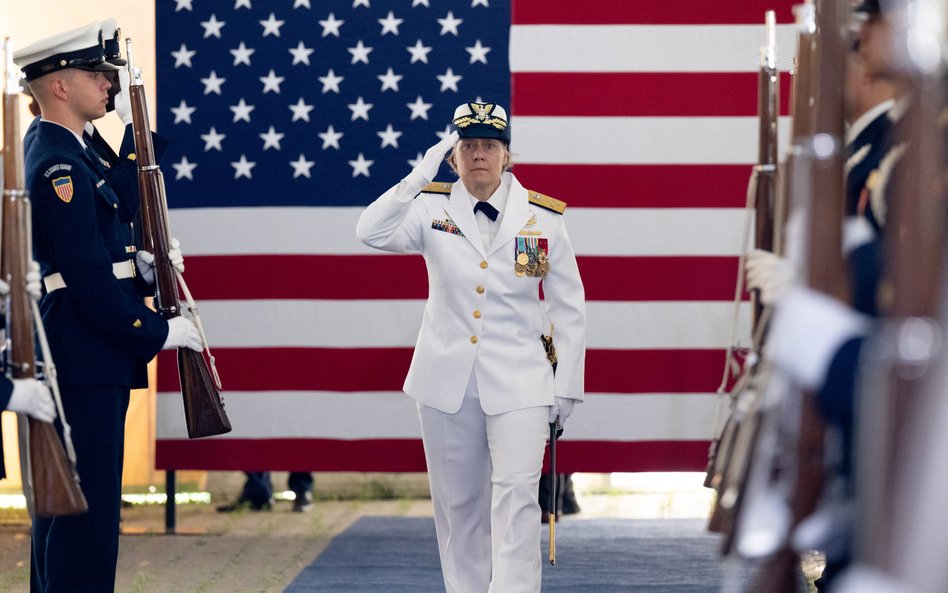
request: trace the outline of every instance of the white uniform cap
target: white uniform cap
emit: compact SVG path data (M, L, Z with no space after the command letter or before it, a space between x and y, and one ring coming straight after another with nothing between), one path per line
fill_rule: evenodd
M498 139L509 145L511 141L511 135L507 113L503 107L494 103L484 103L470 102L462 104L456 108L452 122L454 130L458 131L460 138L481 138Z
M120 31L116 18L111 18L101 21L102 39L106 61L118 66L123 66L127 64L126 60L121 58L121 48Z
M28 82L46 74L69 68L98 71L114 71L118 68L106 61L102 43L102 29L99 21L95 21L83 27L58 34L38 41L15 52L13 57L14 61L23 72Z

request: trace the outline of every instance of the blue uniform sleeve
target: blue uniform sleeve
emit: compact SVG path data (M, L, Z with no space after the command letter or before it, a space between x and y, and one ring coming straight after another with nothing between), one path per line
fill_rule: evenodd
M0 411L5 410L11 397L13 388L13 384L6 376L0 375Z

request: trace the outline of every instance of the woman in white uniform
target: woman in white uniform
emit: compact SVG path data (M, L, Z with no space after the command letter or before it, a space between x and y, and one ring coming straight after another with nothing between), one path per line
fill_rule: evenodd
M453 133L427 151L419 165L367 208L358 221L357 234L367 245L390 252L423 254L428 268L429 296L404 391L418 403L445 586L448 593L539 593L541 564L538 486L549 423L565 420L584 395L585 326L584 290L563 219L564 203L524 188L510 171L510 128L505 110L497 104L466 103L456 108ZM555 378L540 338L551 331L543 315L552 323L558 362ZM448 151L448 162L461 179L455 183L431 183Z

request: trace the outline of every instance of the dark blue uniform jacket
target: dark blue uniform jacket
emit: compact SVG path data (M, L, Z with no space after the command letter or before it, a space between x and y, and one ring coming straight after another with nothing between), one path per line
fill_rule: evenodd
M167 322L143 304L144 284L137 278L118 279L114 276L112 263L135 259L127 248L129 238L128 225L120 214L123 209L98 156L82 146L72 132L54 122L39 122L26 150L26 178L32 201L33 249L43 277L60 272L67 287L46 294L40 304L60 382L75 385L111 385L143 387L147 384L146 363L161 349L168 332Z

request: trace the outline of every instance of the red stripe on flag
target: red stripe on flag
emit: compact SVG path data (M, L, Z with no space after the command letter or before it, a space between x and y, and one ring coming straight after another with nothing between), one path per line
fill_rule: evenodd
M558 24L573 25L598 24L763 24L765 8L775 10L778 23L794 23L791 7L800 0L773 0L766 5L758 0L730 0L726 2L694 2L639 0L601 0L579 3L574 0L514 0L512 7L512 21L515 25L538 24Z
M291 299L362 300L427 299L427 273L423 258L416 256L364 255L242 255L238 256L190 256L187 261L187 280L192 293L202 300ZM716 301L733 299L738 258L734 257L631 257L579 256L578 261L589 301L679 301L683 300Z
M677 116L756 116L758 110L757 99L758 72L700 73L654 73L646 72L574 73L518 72L512 74L511 113L516 116L629 116L648 117ZM790 73L781 73L781 115L789 114Z
M753 165L579 165L517 164L514 169L518 179L524 186L543 193L552 192L553 197L568 202L567 214L573 208L744 208L746 201L746 190Z
M299 471L423 472L426 468L422 442L412 439L335 440L331 439L240 439L212 438L197 440L158 440L156 444L156 468L164 470ZM698 471L704 469L707 459L708 441L657 441L635 442L605 441L563 441L559 442L557 448L557 468L564 472Z
M225 391L256 392L281 391L328 391L333 392L400 391L410 364L413 348L214 348L217 366ZM592 393L708 393L716 390L723 371L724 350L611 350L589 349L586 360L586 391ZM159 353L157 391L165 393L177 392L179 388L174 350Z

